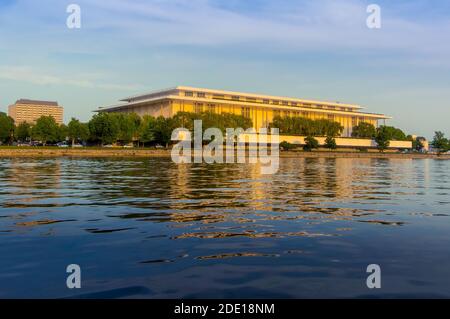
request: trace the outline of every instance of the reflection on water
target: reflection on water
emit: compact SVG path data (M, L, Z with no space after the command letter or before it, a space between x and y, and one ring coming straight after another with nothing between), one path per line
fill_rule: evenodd
M166 297L287 297L406 297L411 296L450 297L450 162L433 160L281 158L279 172L273 176L261 175L258 164L176 165L167 158L147 159L0 159L0 240L0 297L45 297L120 298L135 297L157 298ZM376 291L368 290L365 285L367 264L381 264L384 288ZM82 289L77 291L65 288L66 266L75 263L82 267Z

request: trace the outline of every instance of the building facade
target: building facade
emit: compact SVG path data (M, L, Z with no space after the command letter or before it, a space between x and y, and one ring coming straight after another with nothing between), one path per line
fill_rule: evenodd
M41 101L24 99L20 99L14 104L9 106L8 111L8 115L12 117L15 121L16 125L21 123L26 122L30 124L34 124L41 116L52 116L58 124L63 124L63 107L59 106L57 102L49 101Z
M382 114L365 113L361 111L362 107L358 105L333 102L316 101L293 98L246 93L178 86L174 88L152 92L123 99L120 104L101 108L96 111L101 112L117 112L136 113L141 116L146 115L170 117L181 111L198 113L208 111L218 113L231 113L245 116L251 119L256 130L269 126L275 116L305 117L311 119L326 119L338 122L344 127L342 137L351 137L352 128L362 122L370 123L377 127L380 121L391 118Z

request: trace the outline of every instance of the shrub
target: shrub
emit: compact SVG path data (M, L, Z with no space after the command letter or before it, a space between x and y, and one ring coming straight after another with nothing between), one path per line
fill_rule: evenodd
M305 144L303 148L306 151L313 151L311 150L316 149L319 147L319 143L318 140L311 136L307 136L305 139Z
M293 144L286 142L288 141L284 141L280 143L280 148L281 148L286 151L288 151L296 148L297 146Z

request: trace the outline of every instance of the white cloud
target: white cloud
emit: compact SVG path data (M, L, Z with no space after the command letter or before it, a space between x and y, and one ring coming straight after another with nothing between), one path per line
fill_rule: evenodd
M82 30L70 32L65 26L66 13L62 4L55 5L54 0L44 0L38 1L22 0L10 11L0 15L1 25L0 36L8 40L0 44L1 48L23 50L27 47L56 52L87 51L112 55L118 51L143 49L147 50L162 45L184 45L216 48L224 46L271 52L282 51L296 53L308 51L332 53L380 54L403 55L398 59L401 64L408 56L417 59L428 59L450 54L450 41L444 41L450 33L450 23L449 19L417 20L417 12L410 16L398 14L400 9L391 5L382 5L382 27L379 31L366 28L366 11L367 1L357 0L257 1L254 10L236 10L224 9L207 0L77 0L82 9ZM17 40L18 33L27 41ZM19 15L23 16L17 25ZM408 6L403 10L413 10Z
M314 50L372 50L377 51L392 50L415 54L419 53L431 55L437 52L450 52L450 45L448 41L442 41L450 32L450 21L430 21L426 24L399 17L386 6L382 7L382 30L371 30L366 27L366 1L348 0L335 1L331 0L292 2L285 6L273 0L267 8L259 10L257 15L231 11L216 7L206 0L174 1L136 1L112 0L90 2L100 17L92 24L92 28L112 29L133 39L137 39L150 44L228 45L233 44L243 44L258 45L265 50L293 50L297 51Z
M115 90L134 91L142 89L142 87L137 85L129 85L115 84L106 82L97 78L100 76L96 75L97 80L88 79L94 75L92 74L77 75L72 77L68 76L60 76L47 74L34 68L27 66L0 66L0 79L25 82L31 83L37 85L61 85L74 86L86 88L96 89Z

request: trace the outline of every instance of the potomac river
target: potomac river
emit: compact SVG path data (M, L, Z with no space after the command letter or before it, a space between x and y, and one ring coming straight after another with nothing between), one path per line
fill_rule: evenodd
M450 297L450 161L431 159L360 158L281 158L279 172L273 175L261 175L259 164L174 164L169 157L148 158L0 158L0 298L181 298L241 298L380 297ZM369 289L366 284L368 264L378 264L381 268L381 289ZM75 263L81 267L81 289L68 289L66 267Z

